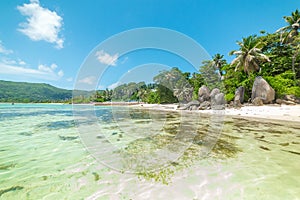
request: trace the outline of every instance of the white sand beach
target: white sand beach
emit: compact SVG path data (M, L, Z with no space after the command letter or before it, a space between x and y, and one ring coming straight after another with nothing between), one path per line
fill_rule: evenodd
M255 106L244 106L239 109L233 108L226 108L225 111L225 115L230 116L242 117L249 118L254 118L272 120L279 120L295 122L300 122L300 105L287 105L269 104L271 105ZM177 110L178 105L173 104L165 104L167 105L159 104L141 104L137 105L133 105L136 107L140 107L148 109L158 110L162 110L179 111L181 110ZM200 110L198 111L186 111L189 112L197 112L209 114L213 114L214 110Z

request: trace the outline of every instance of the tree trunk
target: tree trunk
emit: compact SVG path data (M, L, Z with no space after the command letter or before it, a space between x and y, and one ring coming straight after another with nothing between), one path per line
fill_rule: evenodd
M296 56L296 52L293 56L292 63L292 68L294 75L294 86L298 85L297 84L296 80L297 82L296 77L295 64Z

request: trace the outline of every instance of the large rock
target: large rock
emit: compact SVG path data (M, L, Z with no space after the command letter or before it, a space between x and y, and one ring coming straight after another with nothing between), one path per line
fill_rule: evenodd
M193 105L189 107L190 112L191 111L194 110L198 110L198 107L200 106Z
M184 106L178 109L181 110L195 110L199 107L200 103L199 101L195 100L190 102Z
M275 103L276 102L278 104L292 105L296 105L297 104L293 101L281 99L276 99Z
M226 102L224 93L220 93L216 95L215 96L215 97L211 99L211 105L212 109L219 110L225 109L225 106Z
M238 102L242 103L244 102L244 98L245 88L243 86L241 86L237 88L235 92L235 96L234 101L240 101Z
M244 101L244 96L245 88L242 86L241 86L237 88L235 92L235 98L234 96L233 106L237 108L238 106L238 108L242 106L242 104Z
M213 99L216 95L220 93L220 90L218 88L214 88L210 93L210 99Z
M300 102L300 98L299 98L294 95L285 95L284 98L284 100L292 102L297 103L299 104Z
M198 99L200 103L204 103L202 102L207 101L210 99L210 91L208 87L204 85L200 87L198 91Z
M264 80L261 76L257 76L259 77L256 77L252 88L252 93L251 98L252 102L253 102L255 98L260 98L264 104L272 103L275 98L275 92L273 88L268 84L266 80Z
M253 105L256 106L262 106L263 105L263 101L260 97L256 97L256 98L252 100Z

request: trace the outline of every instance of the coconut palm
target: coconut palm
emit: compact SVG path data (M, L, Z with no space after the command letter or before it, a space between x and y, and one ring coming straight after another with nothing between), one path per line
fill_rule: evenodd
M285 21L289 24L288 25L279 29L277 32L281 32L281 42L288 44L292 47L294 54L293 52L292 63L292 68L294 75L294 80L296 85L296 77L295 64L296 58L299 54L299 46L300 48L299 41L299 37L296 37L299 35L300 21L300 13L298 9L294 12L293 11L291 16L284 16ZM282 37L284 33L286 33L288 34L284 37Z
M220 78L222 77L221 68L225 63L226 65L226 61L223 57L225 56L223 55L222 55L218 53L219 54L217 54L213 57L212 64L215 69L218 70L220 77Z
M287 33L286 37L282 38L282 42L287 43L291 43L298 34L299 33L298 31L300 27L300 13L298 9L294 12L293 11L291 16L284 16L285 21L289 24L288 25L276 31L281 33L281 36L283 36L283 33Z
M230 52L230 55L236 55L236 57L231 63L231 65L236 65L235 72L239 67L243 67L245 72L249 74L254 71L258 71L260 70L260 66L259 66L261 62L266 62L266 61L270 62L269 58L261 52L261 49L263 45L264 44L257 40L259 39L254 35L242 39L242 42L238 41L237 44L241 47L239 48L241 49Z

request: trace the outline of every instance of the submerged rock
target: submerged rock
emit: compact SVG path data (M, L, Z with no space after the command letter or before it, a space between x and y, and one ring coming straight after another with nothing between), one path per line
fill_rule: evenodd
M78 139L78 136L63 136L59 135L59 138L62 140L66 140L70 141L73 140Z
M266 80L264 80L261 76L257 76L259 77L256 77L252 88L252 93L251 97L252 101L257 97L261 99L264 104L272 103L275 98L275 93L274 89L270 86Z

